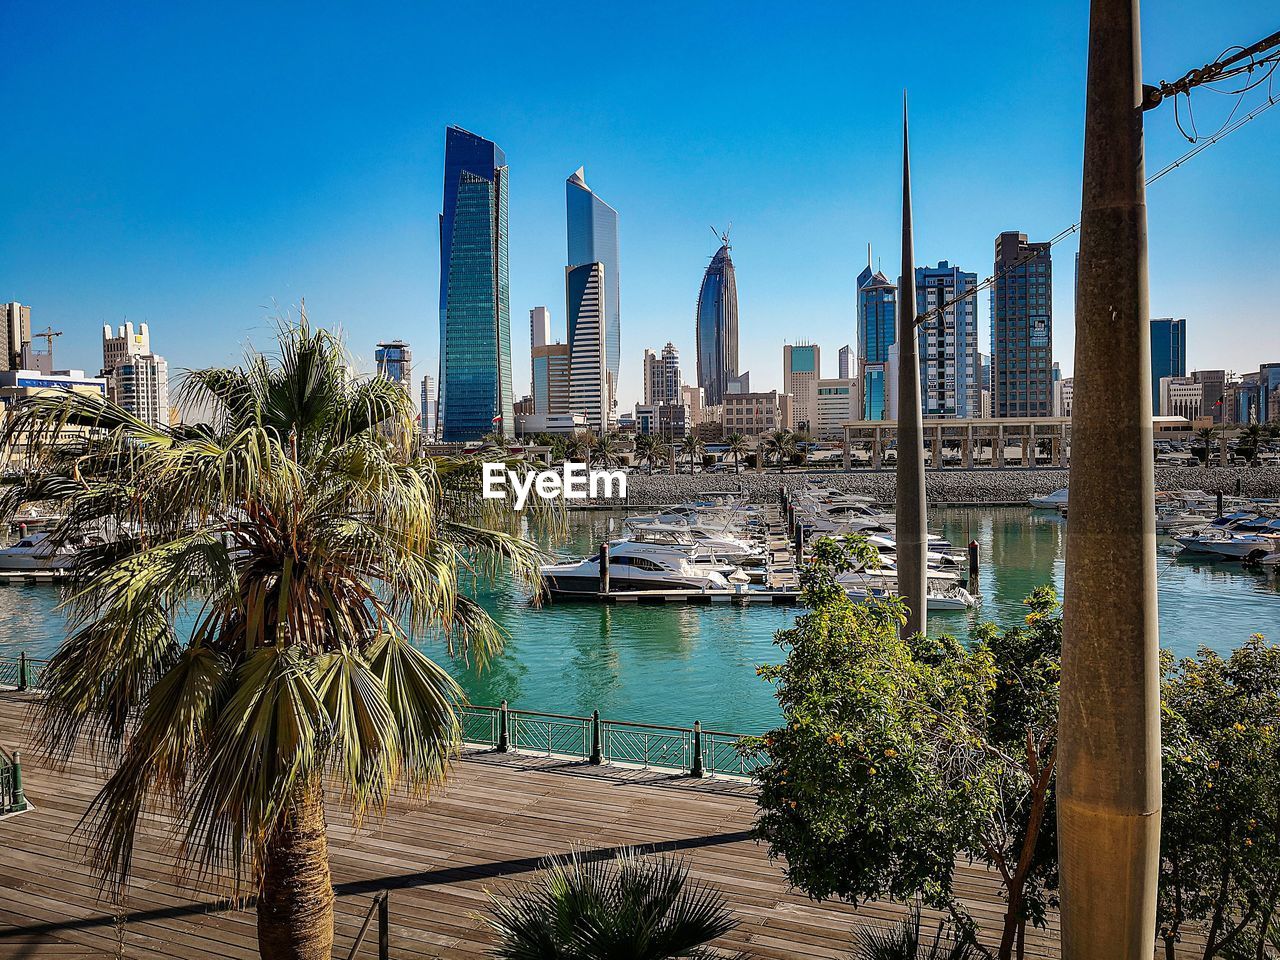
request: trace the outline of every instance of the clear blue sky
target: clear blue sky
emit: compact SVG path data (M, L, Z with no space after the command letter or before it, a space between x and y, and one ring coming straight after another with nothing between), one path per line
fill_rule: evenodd
M511 165L511 303L517 391L528 386L527 309L546 303L563 330L564 178L584 163L589 184L621 213L622 402L638 399L641 350L674 340L693 380L693 311L701 273L716 244L709 226L731 222L739 288L743 365L761 387L781 386L781 343L805 338L822 344L824 373L834 376L837 347L854 341L854 281L870 241L891 277L897 274L900 93L911 96L918 262L946 259L986 276L995 234L1009 228L1045 240L1078 217L1087 3L922 3L912 4L502 4L9 4L0 79L0 297L32 304L35 327L62 329L56 364L97 369L101 322L150 321L153 347L179 368L235 361L250 340L266 340L271 314L305 299L314 322L341 327L367 367L378 338L410 340L421 372L437 361L437 246L444 126L455 122L500 143ZM1151 312L1188 317L1189 365L1247 370L1280 358L1276 281L1280 254L1280 108L1274 109L1150 190ZM1231 44L1256 40L1278 27L1274 0L1216 4L1148 0L1143 16L1147 80L1177 77ZM1071 371L1074 237L1055 249L1055 353ZM1147 118L1149 171L1185 150L1168 107ZM1201 128L1216 128L1230 103L1209 93L1196 102ZM982 299L980 339L987 343L986 299Z

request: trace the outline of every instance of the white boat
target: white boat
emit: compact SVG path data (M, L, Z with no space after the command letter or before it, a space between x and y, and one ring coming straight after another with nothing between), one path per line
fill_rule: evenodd
M34 533L20 539L12 545L0 550L0 571L52 571L69 569L74 563L77 548L70 545L54 546L47 533Z
M730 589L730 584L723 574L691 563L684 550L673 546L623 541L610 547L609 566L609 592L681 590L726 591ZM580 559L542 565L540 573L542 581L552 595L597 595L600 590L600 561L598 555Z
M842 575L838 580L848 596L856 602L868 599L885 599L896 594L896 577L876 576L877 571L861 571ZM978 606L979 600L954 581L935 577L931 572L928 583L927 610L932 611L947 611L964 610Z
M1029 498L1029 505L1036 509L1061 509L1067 505L1068 495L1068 488L1063 488L1043 496Z
M1174 540L1182 546L1186 552L1205 554L1234 559L1259 561L1280 549L1280 536L1268 534L1241 533L1219 527L1209 527L1195 533L1174 536Z

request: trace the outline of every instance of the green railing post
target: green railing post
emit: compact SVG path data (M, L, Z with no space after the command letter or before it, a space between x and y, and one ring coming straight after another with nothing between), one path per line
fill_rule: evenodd
M18 679L17 688L19 692L25 691L28 686L28 666L25 651L20 651L19 655L18 670Z
M598 709L593 711L591 724L592 736L592 740L591 751L589 761L591 765L601 765L603 760L600 721Z
M508 704L507 699L502 699L498 714L499 726L496 750L500 752L508 752L510 748L508 728L509 717Z
M705 776L702 752L702 733L700 721L695 721L693 726L692 741L692 747L693 755L692 759L691 776L700 778Z
M13 812L27 810L28 804L24 793L22 781L20 751L15 751L13 755L12 770Z

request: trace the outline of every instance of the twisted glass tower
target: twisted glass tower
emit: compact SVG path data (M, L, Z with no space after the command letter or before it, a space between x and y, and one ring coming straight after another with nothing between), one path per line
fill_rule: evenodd
M445 442L469 442L493 432L514 436L507 246L508 228L508 172L504 153L496 144L454 125L446 130L446 142L443 209L440 218L440 354L439 419L441 439Z
M567 246L567 267L572 268L597 263L604 267L602 311L604 323L604 343L608 388L607 402L611 410L616 393L620 366L620 318L618 213L594 193L586 184L584 168L580 167L566 180Z
M712 259L704 275L697 305L696 328L698 384L705 391L705 402L708 406L721 405L731 380L738 376L738 309L735 274L728 243L724 242Z

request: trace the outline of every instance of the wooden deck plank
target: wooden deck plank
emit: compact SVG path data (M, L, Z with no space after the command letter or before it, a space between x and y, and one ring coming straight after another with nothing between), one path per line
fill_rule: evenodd
M545 858L578 850L598 852L629 846L676 850L690 859L692 875L720 888L741 924L718 945L762 958L834 958L845 954L854 923L885 925L903 914L901 905L816 903L788 888L780 865L748 836L756 810L751 785L725 780L697 781L654 771L602 768L541 756L470 754L455 765L451 781L425 802L393 797L385 818L369 821L356 830L335 803L330 826L330 854L338 900L337 942L348 950L375 892L390 888L393 957L487 957L492 942L483 921L491 894L534 875ZM114 954L122 929L128 957L256 957L254 917L251 909L228 909L216 895L177 878L171 841L175 821L162 811L148 811L134 857L135 877L123 908L103 899L74 839L76 825L103 781L103 771L79 754L61 769L42 762L29 749L24 756L24 783L36 810L0 822L0 957L38 958ZM956 886L991 940L1002 912L996 879L981 866L959 865ZM0 692L0 742L8 747L30 744L28 696ZM1047 933L1032 931L1028 938L1029 957L1056 957L1056 922ZM374 956L370 942L361 955Z

